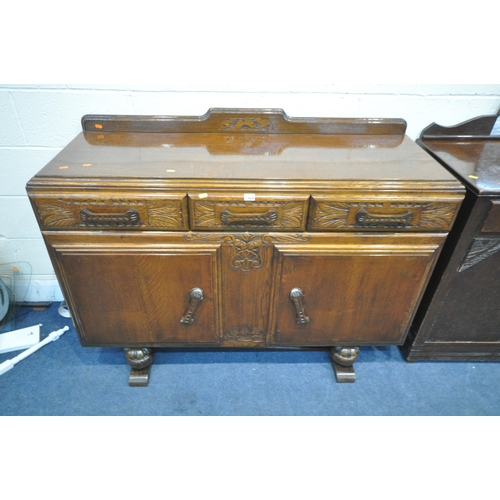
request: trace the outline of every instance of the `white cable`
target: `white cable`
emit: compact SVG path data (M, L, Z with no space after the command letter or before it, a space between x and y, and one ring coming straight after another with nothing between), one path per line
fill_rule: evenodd
M67 325L61 329L51 333L43 340L19 354L19 355L9 360L7 360L0 364L0 375L2 375L11 369L20 361L24 359L48 343L57 340L65 332L70 329Z

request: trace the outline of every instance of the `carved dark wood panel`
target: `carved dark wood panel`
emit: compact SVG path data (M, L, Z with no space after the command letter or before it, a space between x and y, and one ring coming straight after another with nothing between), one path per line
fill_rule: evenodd
M465 256L457 272L462 272L470 268L491 256L500 251L500 238L482 238L480 239L474 239L472 244Z
M424 129L417 143L467 187L467 194L447 241L416 316L402 351L408 361L430 360L451 361L500 361L500 310L498 303L500 292L499 272L500 268L500 173L498 168L500 157L500 114L488 116L480 116L452 126L443 126L433 123Z

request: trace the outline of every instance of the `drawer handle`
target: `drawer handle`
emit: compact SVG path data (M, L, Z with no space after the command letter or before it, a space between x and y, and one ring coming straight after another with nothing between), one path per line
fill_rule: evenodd
M401 214L387 215L369 213L368 211L363 209L356 213L356 222L358 227L387 228L401 228L410 226L413 218L413 213L408 211Z
M199 304L203 298L203 291L199 288L193 288L189 294L190 301L188 310L185 315L181 318L180 322L184 324L189 325L194 322L194 316Z
M271 210L265 213L258 213L236 214L227 209L221 212L220 217L223 223L227 225L264 225L268 226L273 224L277 220L278 214L276 210Z
M294 303L296 310L297 315L296 318L296 323L299 325L306 324L310 322L310 318L306 315L302 301L303 295L303 291L299 288L293 288L290 293L290 297Z
M132 226L140 223L140 213L134 209L130 209L122 213L95 213L86 208L80 211L80 219L85 225L90 227L99 226L110 226L114 225L123 226Z

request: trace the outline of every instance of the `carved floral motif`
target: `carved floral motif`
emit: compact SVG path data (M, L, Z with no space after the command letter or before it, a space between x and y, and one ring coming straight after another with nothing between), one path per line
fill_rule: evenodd
M253 328L247 325L243 325L241 326L237 326L230 328L224 332L224 342L241 343L261 343L265 342L266 338L265 332L257 328Z
M267 263L267 252L262 252L262 248L266 248L273 243L296 243L309 241L310 236L303 234L286 234L280 235L258 234L245 233L239 234L207 234L189 233L184 236L186 241L201 241L218 242L225 245L231 249L231 268L235 270L241 270L245 274L252 270L256 270L261 268Z
M177 201L169 201L161 200L157 201L149 200L146 203L148 213L149 225L151 227L158 227L179 228L183 228L183 222L181 204Z
M457 207L457 203L428 203L422 205L422 209L420 217L420 222L419 227L425 228L448 229L450 228Z
M300 202L287 202L283 204L283 213L281 221L281 227L288 228L301 227L302 223L303 213L303 204Z
M316 228L347 228L347 221L350 209L350 203L333 203L321 202L316 204L316 208L313 221L313 226Z
M214 201L196 201L194 207L194 212L195 222L196 226L201 227L210 227L214 225L216 220L216 207Z
M219 126L219 130L224 131L239 131L262 132L269 132L272 128L272 124L270 120L266 118L235 117L223 120Z
M72 203L64 200L52 200L48 201L38 201L36 205L38 210L39 215L43 225L49 227L53 226L64 227L70 227L76 225L75 222L75 212L73 208ZM76 220L79 222L79 216Z
M235 270L241 269L244 273L248 273L251 269L260 269L265 263L265 258L263 259L261 255L261 249L266 246L263 237L258 235L245 234L241 235L231 235L227 241L233 250L233 257L231 263L231 268Z

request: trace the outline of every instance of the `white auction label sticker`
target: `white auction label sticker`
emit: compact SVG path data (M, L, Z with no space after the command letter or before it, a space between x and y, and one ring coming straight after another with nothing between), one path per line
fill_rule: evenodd
M256 198L254 193L245 193L244 196L244 201L255 201Z

